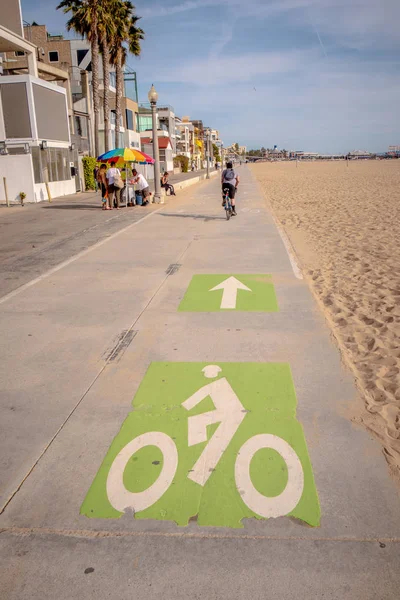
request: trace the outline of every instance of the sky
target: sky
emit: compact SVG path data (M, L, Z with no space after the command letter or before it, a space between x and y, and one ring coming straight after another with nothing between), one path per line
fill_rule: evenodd
M136 11L146 35L140 58L130 57L129 64L137 73L140 100L146 101L149 88L153 82L159 94L159 102L173 106L177 115L203 120L205 125L219 130L225 145L237 142L250 148L271 147L327 153L341 153L357 149L382 152L390 145L400 144L400 0L136 0ZM24 21L46 24L50 33L65 33L66 16L55 8L59 2L52 0L21 0Z

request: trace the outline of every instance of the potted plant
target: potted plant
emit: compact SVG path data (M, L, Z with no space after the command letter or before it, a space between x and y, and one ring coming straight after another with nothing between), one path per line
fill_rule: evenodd
M26 193L24 192L20 192L19 196L20 196L21 205L24 206L24 200L26 197Z

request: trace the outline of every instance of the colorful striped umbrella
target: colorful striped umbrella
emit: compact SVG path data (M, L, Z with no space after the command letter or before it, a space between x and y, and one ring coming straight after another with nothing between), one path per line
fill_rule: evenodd
M126 163L134 162L142 164L154 164L154 159L150 156L145 153L133 148L117 148L110 151L99 156L97 159L98 162L106 162L104 163L116 162L118 166Z

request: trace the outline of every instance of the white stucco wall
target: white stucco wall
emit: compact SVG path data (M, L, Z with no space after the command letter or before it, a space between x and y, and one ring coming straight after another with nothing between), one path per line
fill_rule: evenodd
M133 147L140 150L141 144L140 140L141 140L140 134L134 131L127 129L125 132L125 146L129 148Z
M32 159L30 154L24 154L20 155L0 155L0 203L6 203L6 198L3 178L6 177L8 194L10 203L20 203L19 192L26 192L26 197L24 202L35 202L33 175Z
M76 194L75 178L69 180L54 182L49 182L49 186L51 197L54 198L60 197L71 194ZM33 201L39 202L44 200L48 200L48 196L46 186L43 182L38 184L34 184L35 196L35 200Z

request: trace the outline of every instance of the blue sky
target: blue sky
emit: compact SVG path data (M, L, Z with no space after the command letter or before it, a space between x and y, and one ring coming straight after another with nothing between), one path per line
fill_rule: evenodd
M162 0L137 0L136 8L146 35L141 58L131 57L129 63L137 71L140 100L146 100L149 87L154 82L162 103L173 105L178 116L187 115L219 130L225 144L237 141L251 148L277 145L281 148L325 152L343 152L355 149L385 151L388 145L400 144L400 0ZM47 24L50 33L65 33L65 16L54 8L58 4L52 0L21 0L24 20Z

